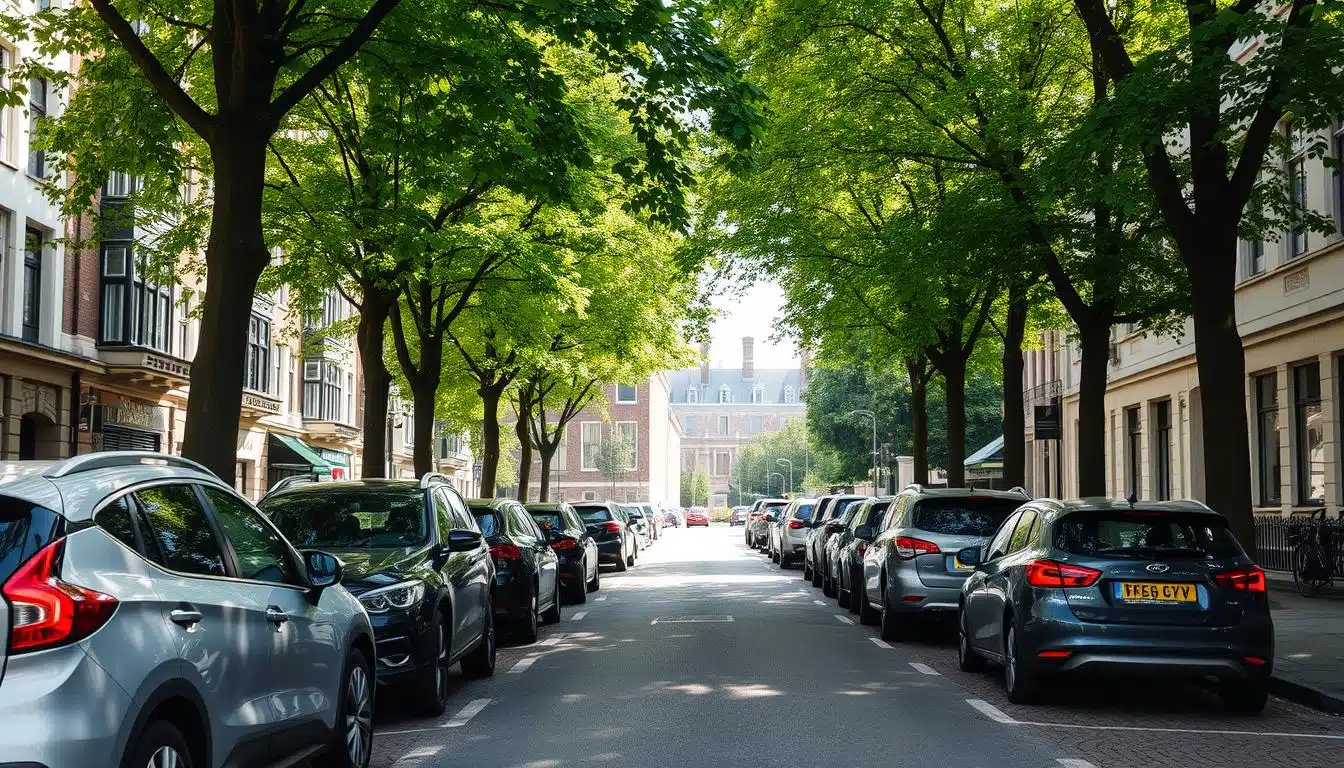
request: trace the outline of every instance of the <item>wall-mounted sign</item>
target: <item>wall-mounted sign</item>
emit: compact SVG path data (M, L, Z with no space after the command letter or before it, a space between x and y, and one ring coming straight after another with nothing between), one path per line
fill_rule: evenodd
M117 405L94 405L94 431L101 431L105 425L118 426L157 432L167 432L167 408L128 401L124 401Z
M1034 407L1034 440L1061 440L1061 430L1060 405L1057 400L1047 405L1039 405Z
M243 408L254 410L271 414L280 414L281 403L277 400L248 393L243 393L241 403Z

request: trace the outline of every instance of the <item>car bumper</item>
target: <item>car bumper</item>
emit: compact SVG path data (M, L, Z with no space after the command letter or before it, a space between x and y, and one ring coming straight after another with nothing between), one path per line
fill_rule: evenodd
M134 719L132 698L76 644L46 651L9 657L6 662L3 685L0 689L0 749L5 765L62 768L66 766L95 766L119 761L127 734L122 733Z
M924 584L914 572L907 572L903 569L898 571L889 586L889 594L890 608L900 613L915 614L955 614L958 610L961 591L960 587L932 587Z
M521 620L529 619L532 597L530 584L514 577L510 574L506 574L502 580L498 574L492 589L492 600L494 616L501 619L510 620L516 619Z
M616 563L622 560L623 556L623 542L619 540L597 542L597 546L599 555L599 562L604 563Z
M587 576L582 559L576 561L560 562L558 566L558 577L562 584L569 585L587 582Z
M429 631L432 621L426 620L417 612L395 612L387 614L370 616L375 638L377 663L376 679L379 684L396 684L406 678L413 677L415 672L433 664L436 635Z

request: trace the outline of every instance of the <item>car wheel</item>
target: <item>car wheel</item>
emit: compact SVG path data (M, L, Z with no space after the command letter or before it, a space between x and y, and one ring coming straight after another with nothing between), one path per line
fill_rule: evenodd
M425 716L436 717L442 715L447 706L449 682L448 677L451 636L442 613L436 610L434 618L435 622L434 669L433 675L419 675L413 683L410 697L417 712Z
M593 577L586 585L586 590L589 592L595 592L600 590L600 567L596 564L593 569Z
M824 577L824 571L819 569L814 565L811 576L813 586L819 588L823 587Z
M1269 685L1268 680L1257 680L1253 681L1239 680L1222 682L1219 691L1225 710L1231 713L1242 714L1260 714L1266 705L1269 694Z
M484 608L486 617L486 626L476 648L461 660L461 668L464 675L473 678L482 678L492 676L495 669L497 649L492 606L488 601Z
M568 602L572 604L586 604L588 591L587 584L582 577L573 583L568 590ZM581 563L580 572L581 575L586 575L587 571L586 561Z
M829 597L838 597L838 591L834 580L831 576L829 569L823 574L821 587L824 596Z
M131 748L127 750L121 763L123 768L192 768L192 756L185 738L173 724L165 720L155 720L147 725Z
M786 570L790 568L792 562L789 555L781 551L777 561L781 570Z
M1038 692L1038 674L1026 664L1018 646L1016 630L1010 617L1006 622L1007 626L1005 649L1004 672L1005 689L1008 700L1015 704L1031 704L1036 700Z
M554 624L560 622L561 618L561 610L559 580L557 579L553 590L552 605L541 616L541 623L548 625Z
M970 636L964 606L959 610L958 623L958 659L959 667L963 672L978 673L983 671L986 665L986 659L974 650L970 643Z
M812 568L810 563L805 556L803 566L803 576L804 580L811 581L812 577Z
M869 602L866 592L866 580L862 578L858 578L857 588L852 592L857 595L858 607L858 611L860 623L866 625L875 625L879 623L881 612L872 608Z
M619 572L624 572L629 568L630 560L625 554L623 550L616 561L616 570Z
M625 562L627 566L634 566L636 562L637 555L633 553L628 555Z
M884 588L881 600L882 607L879 618L881 639L888 641L902 641L907 639L910 634L912 616L903 621L890 604L887 592Z
M370 664L360 650L353 649L347 662L342 690L339 696L335 729L327 750L319 757L311 761L315 768L366 768L369 764L372 751L374 734L372 728L375 688Z
M539 614L539 588L534 584L531 594L528 615L519 620L518 633L523 644L531 644L536 642L538 638Z

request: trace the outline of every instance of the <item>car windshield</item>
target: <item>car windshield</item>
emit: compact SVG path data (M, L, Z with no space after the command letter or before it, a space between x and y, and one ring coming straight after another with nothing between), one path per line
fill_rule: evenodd
M402 548L422 545L428 542L427 516L423 493L413 489L349 488L345 489L317 489L281 494L262 502L261 507L286 537L298 548Z
M787 502L767 502L762 509L763 512L776 512L787 506Z
M938 534L986 537L992 536L1006 518L1022 504L1019 500L988 497L929 498L918 501L913 510L911 523L912 527Z
M478 507L474 506L469 509L476 519L478 526L481 530L483 537L488 538L499 534L503 527L501 518L497 510L487 507Z
M1087 511L1072 512L1055 523L1054 547L1073 554L1136 559L1160 558L1221 559L1240 557L1243 551L1233 535L1225 519L1215 514L1141 510Z
M828 519L832 519L843 518L850 507L861 499L849 498L842 498L835 501L828 512Z
M579 514L585 523L594 523L610 521L614 519L606 506L584 506L576 505L575 509Z
M643 513L638 508L628 507L624 507L622 511L625 511L628 516L636 518L643 518Z
M543 531L554 530L559 531L565 529L565 524L561 515L557 512L533 512L531 515L533 519Z
M801 504L796 507L792 515L794 519L811 519L814 509L814 504L810 503Z

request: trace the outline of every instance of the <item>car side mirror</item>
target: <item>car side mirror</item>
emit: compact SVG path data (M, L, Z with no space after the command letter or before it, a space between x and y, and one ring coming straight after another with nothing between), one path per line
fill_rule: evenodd
M957 552L956 557L957 561L964 565L971 566L979 566L982 562L982 546L972 546L961 549Z
M308 584L317 589L322 589L336 585L341 581L343 574L343 565L339 559L332 554L319 550L306 550L301 553L304 563Z
M855 538L865 541L871 541L874 537L874 532L872 526L866 525L860 525L855 530Z
M480 546L483 538L481 533L473 531L460 529L451 531L448 536L447 546L448 552L465 552L474 550Z
M836 522L829 522L825 524L825 528L826 532L834 534L838 532L843 529L843 525Z

